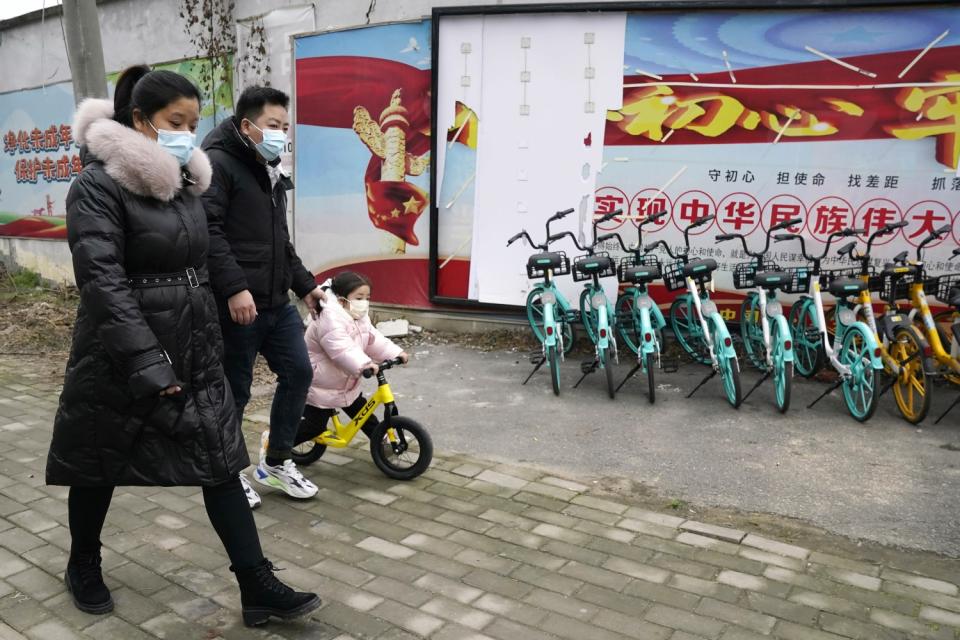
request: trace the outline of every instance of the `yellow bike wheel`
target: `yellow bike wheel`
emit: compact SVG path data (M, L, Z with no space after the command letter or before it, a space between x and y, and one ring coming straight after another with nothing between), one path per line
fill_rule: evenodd
M925 418L930 408L933 387L932 380L928 379L927 371L931 370L924 353L923 345L915 329L911 327L900 327L895 330L894 341L890 344L889 353L902 367L893 388L895 399L899 410L905 419L912 424L917 424Z
M960 312L952 309L939 312L934 315L935 326L944 350L949 353L951 349L951 342L950 338L953 323ZM960 375L947 370L943 375L946 380L954 385L960 386Z

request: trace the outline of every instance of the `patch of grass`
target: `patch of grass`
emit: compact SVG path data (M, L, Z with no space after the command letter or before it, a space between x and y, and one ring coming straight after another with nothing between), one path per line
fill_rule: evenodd
M10 279L15 289L33 289L39 287L42 282L40 274L29 269L22 269L10 275Z
M674 498L666 505L670 508L677 511L682 510L686 510L688 506L687 502L678 498Z

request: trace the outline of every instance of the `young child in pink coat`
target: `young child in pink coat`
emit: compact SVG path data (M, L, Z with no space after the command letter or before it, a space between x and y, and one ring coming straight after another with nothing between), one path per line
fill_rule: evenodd
M367 402L360 390L363 371L367 369L378 370L377 363L399 357L405 364L409 358L407 354L372 325L367 312L371 293L370 283L364 276L347 270L334 277L329 283L329 290L336 298L335 302L328 293L327 301L318 315L307 328L305 338L313 370L313 380L309 390L303 417L295 441L295 446L314 438L325 430L327 421L340 408L353 418ZM369 436L378 422L372 415L362 429Z

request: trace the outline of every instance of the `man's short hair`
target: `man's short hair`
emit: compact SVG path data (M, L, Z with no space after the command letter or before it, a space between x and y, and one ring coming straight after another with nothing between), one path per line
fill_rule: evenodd
M253 86L245 89L241 94L236 104L235 113L239 120L246 119L252 121L259 117L267 104L278 105L288 110L289 96L284 92L274 88L259 86Z

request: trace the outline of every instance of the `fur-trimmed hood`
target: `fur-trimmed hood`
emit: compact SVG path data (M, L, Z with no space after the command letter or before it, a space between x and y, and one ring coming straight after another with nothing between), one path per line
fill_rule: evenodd
M74 135L79 144L85 144L90 152L104 164L107 174L125 189L133 193L167 202L175 197L184 184L181 167L175 158L156 143L138 132L113 120L114 109L110 100L86 99L79 105L74 118ZM205 153L198 146L184 168L194 182L186 187L192 195L198 196L205 192L210 184L212 173L211 165Z

